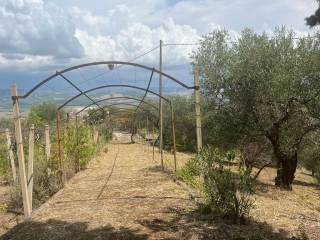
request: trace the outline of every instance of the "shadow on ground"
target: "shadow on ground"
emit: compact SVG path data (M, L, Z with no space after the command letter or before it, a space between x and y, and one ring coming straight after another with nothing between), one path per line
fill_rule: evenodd
M152 219L146 219L136 220L136 224L140 225L140 230L135 230L123 227L117 229L110 225L93 229L89 229L87 222L78 222L72 223L64 221L54 220L49 220L46 222L31 221L22 223L13 228L0 238L0 240L38 240L42 239L69 240L83 240L87 239L106 240L129 240L161 239L170 240L187 239L194 240L198 239L241 240L290 240L298 240L298 238L289 238L286 231L275 232L269 224L265 223L252 222L247 225L238 225L228 224L220 219L210 219L193 211L192 212L177 208L170 208L166 210L175 216L165 220L156 218Z
M319 189L319 185L315 183L307 182L306 181L294 180L293 185L298 185L306 187L312 187L316 189Z
M257 180L256 183L256 194L264 194L269 192L272 190L281 190L281 188L277 187L274 183L268 183ZM300 186L318 190L320 190L319 185L315 183L312 183L304 181L298 180L294 180L293 185L293 189L295 185L296 186ZM286 192L288 190L282 189L284 191ZM272 195L269 196L272 197ZM266 196L268 195L263 195Z
M160 166L162 165L158 165L154 166L141 169L140 171L143 172L158 173L164 174L170 177L172 176L172 173L165 165L164 169Z
M266 223L256 222L252 221L247 225L237 225L228 223L218 218L211 218L201 215L195 211L187 212L182 209L171 208L167 210L176 214L175 217L167 221L165 220L155 218L151 220L137 220L137 222L150 230L154 233L167 232L176 233L177 237L161 238L166 240L173 239L206 239L229 240L298 240L298 238L289 237L289 233L284 230L280 230L276 233L271 226Z
M46 222L38 222L34 221L26 222L20 224L13 228L8 232L4 235L0 237L1 240L17 239L18 240L43 240L47 239L64 240L71 240L104 239L108 239L139 240L143 240L147 239L147 235L138 233L131 229L126 228L122 228L116 229L110 225L99 228L93 229L88 229L88 224L84 222L79 222L71 223L63 221L55 220L49 220Z

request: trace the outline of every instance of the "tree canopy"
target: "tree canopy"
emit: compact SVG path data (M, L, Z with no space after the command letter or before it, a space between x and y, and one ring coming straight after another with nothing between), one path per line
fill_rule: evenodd
M306 24L310 26L311 27L313 27L319 24L320 24L320 0L316 0L319 2L319 7L314 14L310 16L305 19L306 20Z
M228 32L223 30L215 31L205 36L198 51L194 53L194 64L199 66L201 74L201 82L204 96L217 111L212 118L213 132L219 139L224 138L221 142L237 145L244 141L252 141L260 136L268 139L280 167L276 181L283 187L291 188L297 164L297 157L302 142L309 134L319 130L320 124L320 35L316 38L306 37L297 40L293 32L284 28L275 30L271 37L266 34L257 34L250 30L244 30L238 40L234 41Z

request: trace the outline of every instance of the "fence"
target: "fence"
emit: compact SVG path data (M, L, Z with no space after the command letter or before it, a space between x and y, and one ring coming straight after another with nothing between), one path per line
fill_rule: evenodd
M0 144L5 152L5 159L0 159L0 161L6 163L5 170L10 183L17 189L21 184L21 189L16 194L22 193L23 204L25 215L30 216L33 208L33 203L36 201L37 205L41 203L61 188L68 179L81 169L80 165L81 151L82 147L76 147L81 143L81 139L76 141L75 123L71 121L65 124L65 128L62 134L61 139L62 143L66 143L73 144L68 148L62 150L63 161L59 165L58 155L57 132L54 127L47 125L41 128L35 128L34 124L27 129L22 129L20 141L17 141L17 137L13 134L11 130L7 129L0 131L1 140ZM90 140L92 147L87 155L86 159L90 158L99 151L100 147L104 145L104 140L100 135L99 129L95 128L86 128L82 125L82 133L79 137L85 137L85 141ZM25 151L19 157L18 145L26 145ZM19 163L19 159L27 158L26 166ZM70 149L75 149L71 154ZM36 193L36 199L33 198Z

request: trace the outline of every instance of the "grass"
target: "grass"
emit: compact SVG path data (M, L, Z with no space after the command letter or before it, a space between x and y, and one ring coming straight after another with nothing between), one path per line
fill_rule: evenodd
M251 222L264 222L270 225L275 232L287 231L294 236L300 237L300 239L307 239L302 236L307 236L311 239L319 239L320 235L320 203L319 199L320 189L315 178L311 176L310 172L304 169L300 168L297 169L295 180L293 184L293 191L289 191L281 190L274 186L274 179L276 175L276 169L267 166L258 177L257 182L256 192L254 196L255 202L255 206L251 212ZM192 156L192 155L183 154L178 160L182 167ZM194 183L188 182L188 179L184 179L186 183L194 187L195 187ZM253 169L253 174L259 170L257 169Z

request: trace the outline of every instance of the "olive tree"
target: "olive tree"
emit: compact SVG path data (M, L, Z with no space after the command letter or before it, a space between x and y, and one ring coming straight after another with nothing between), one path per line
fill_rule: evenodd
M265 137L272 147L279 168L275 184L290 190L297 165L299 149L302 141L308 134L312 133L320 128L320 35L316 38L308 37L297 39L292 31L283 28L275 30L271 37L266 34L258 34L248 29L244 30L236 41L231 36L227 31L222 30L214 31L204 37L199 48L193 55L194 64L200 68L201 83L204 96L215 108L215 115L211 118L213 131L225 144L229 143L238 146L244 139Z
M306 24L311 27L315 27L315 26L320 24L320 0L317 0L318 4L319 2L319 6L318 8L313 15L310 16L305 19L306 20Z

